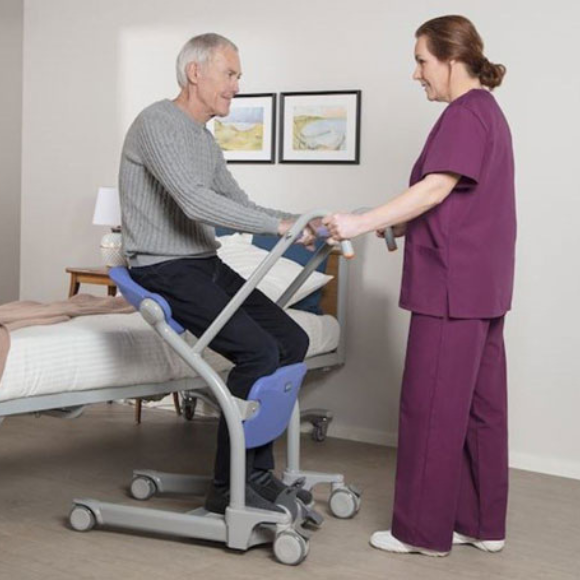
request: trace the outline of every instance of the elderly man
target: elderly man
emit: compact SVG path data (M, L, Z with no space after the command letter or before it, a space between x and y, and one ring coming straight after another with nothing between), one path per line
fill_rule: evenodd
M193 38L185 44L177 59L177 77L181 90L177 98L154 103L139 114L127 133L122 154L119 179L125 252L134 280L145 288L166 297L177 321L195 335L200 337L245 281L218 258L214 226L219 225L247 232L284 235L293 223L296 216L253 204L228 171L220 148L205 125L212 117L228 115L233 97L238 93L241 70L238 49L230 40L216 34L205 34ZM308 349L308 336L288 315L256 289L211 344L212 348L236 364L228 378L228 387L235 397L245 398L258 378L275 373L278 367L301 362ZM273 502L286 486L272 474L274 462L271 443L247 452L246 503L253 508L277 510ZM206 500L206 510L223 514L229 502L229 475L230 455L228 429L222 416L219 426L214 481ZM311 493L301 489L298 497L308 505L312 500ZM311 233L306 231L300 243L308 244L313 241Z

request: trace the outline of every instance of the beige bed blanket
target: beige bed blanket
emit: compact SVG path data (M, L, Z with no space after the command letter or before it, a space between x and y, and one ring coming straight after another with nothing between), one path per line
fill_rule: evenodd
M87 294L78 294L64 301L45 304L33 301L16 301L0 305L0 380L4 369L10 346L10 331L29 326L53 324L70 320L75 317L87 315L121 313L131 313L136 310L121 297L98 297Z

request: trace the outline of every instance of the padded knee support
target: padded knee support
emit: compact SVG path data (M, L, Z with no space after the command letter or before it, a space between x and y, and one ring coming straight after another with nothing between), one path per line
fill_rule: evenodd
M247 399L259 402L260 406L256 414L244 422L245 439L247 448L259 447L274 440L284 432L290 420L293 409L296 402L299 390L307 370L305 363L299 363L279 368L274 374L258 379L251 389Z

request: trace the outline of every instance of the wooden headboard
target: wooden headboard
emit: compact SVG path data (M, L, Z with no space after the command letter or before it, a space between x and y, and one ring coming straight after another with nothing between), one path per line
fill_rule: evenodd
M338 287L339 263L341 254L337 249L329 255L325 273L334 277L333 279L322 288L321 308L324 314L329 314L337 318L338 306Z

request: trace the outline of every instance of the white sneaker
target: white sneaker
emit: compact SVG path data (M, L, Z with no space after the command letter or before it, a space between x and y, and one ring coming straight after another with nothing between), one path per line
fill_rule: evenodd
M492 553L502 551L505 545L505 540L480 540L466 536L457 532L453 532L453 545L471 545L483 551Z
M431 550L424 548L412 546L402 542L393 536L390 530L378 531L373 534L370 539L370 543L373 547L394 553L418 553L429 556L436 557L442 557L447 556L450 552L444 552Z

